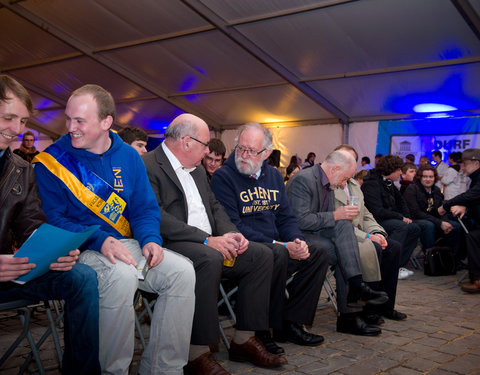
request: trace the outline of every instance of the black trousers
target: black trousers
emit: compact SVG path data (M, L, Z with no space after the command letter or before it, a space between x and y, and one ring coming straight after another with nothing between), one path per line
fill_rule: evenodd
M314 242L308 242L310 257L305 260L295 260L290 258L288 251L282 244L263 243L272 250L274 258L274 263L270 296L270 308L269 317L270 327L274 329L282 329L284 321L288 321L308 325L312 325L319 298L329 264L327 250L318 243ZM287 278L296 273L291 283L286 287ZM287 301L284 289L287 289L289 297Z
M477 224L476 227L472 225L469 230L469 233L465 235L469 273L471 282L475 280L480 279L480 229Z
M236 326L238 330L265 330L269 328L268 319L270 289L273 266L273 254L269 248L259 243L250 242L248 249L242 254L237 257L233 267L223 267L223 255L215 249L201 243L185 242L168 242L165 246L171 250L175 251L191 259L196 272L195 294L196 298L191 343L195 345L207 345L219 343L219 325L217 303L221 277L238 281L237 305L236 306L237 322Z
M379 223L385 230L389 234L388 240L394 240L400 242L402 245L402 252L400 260L400 266L403 267L407 264L418 242L419 237L421 232L420 227L414 223L406 224L403 220L389 219L379 222Z
M390 299L380 307L388 311L394 309L395 303L398 280L398 273L402 249L402 245L397 241L387 238L388 245L384 251L379 244L373 241L376 250L380 266L382 281L367 283L372 289L380 291L385 291Z

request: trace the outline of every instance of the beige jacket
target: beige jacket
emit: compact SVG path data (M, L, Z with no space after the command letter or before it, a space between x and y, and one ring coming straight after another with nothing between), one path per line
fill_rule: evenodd
M372 241L366 238L368 233L380 233L386 237L387 233L375 220L364 204L364 198L358 182L354 179L351 179L347 182L350 195L359 197L359 213L352 222L355 229L355 233L358 242L360 255L361 268L364 281L368 282L372 282L381 280L381 276L380 267L376 251ZM335 189L335 209L341 206L347 205L348 198L342 187Z

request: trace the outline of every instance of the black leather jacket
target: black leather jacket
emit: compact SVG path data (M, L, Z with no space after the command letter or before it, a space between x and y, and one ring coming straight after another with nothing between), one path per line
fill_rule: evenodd
M471 218L480 223L480 169L478 169L470 175L471 181L470 188L465 192L456 196L453 198L443 203L443 206L445 210L449 211L451 207L457 205L466 206L468 209L467 216Z
M19 247L30 235L36 228L46 221L46 217L41 208L41 201L39 197L33 168L30 164L14 154L7 148L3 156L4 160L4 164L3 168L0 172L0 254L7 254L12 253L12 246Z

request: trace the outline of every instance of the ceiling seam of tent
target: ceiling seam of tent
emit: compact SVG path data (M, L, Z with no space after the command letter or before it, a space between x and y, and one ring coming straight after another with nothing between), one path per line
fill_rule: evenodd
M298 90L313 101L338 118L341 122L349 122L348 116L337 107L304 82L299 82L297 77L280 63L265 52L249 39L234 28L228 26L226 22L209 8L198 2L190 0L181 0L181 1L206 20L214 25L228 37L274 72L278 74Z

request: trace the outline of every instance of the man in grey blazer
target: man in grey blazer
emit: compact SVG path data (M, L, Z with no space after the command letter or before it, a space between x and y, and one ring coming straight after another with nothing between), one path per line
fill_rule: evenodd
M182 114L173 120L165 132L165 141L154 150L143 156L149 178L161 210L161 231L165 246L191 259L196 272L196 301L190 350L189 361L185 369L185 374L229 374L215 359L209 350L209 345L218 343L219 335L217 303L219 286L222 277L237 280L239 286L237 298L237 329L230 346L229 355L230 360L251 362L262 367L277 367L287 362L285 358L269 353L254 335L254 330L268 330L269 293L273 266L273 257L269 248L257 243L249 243L231 222L223 207L215 198L210 188L201 160L207 154L210 135L207 124L199 118L190 114ZM234 261L233 267L224 265L224 260Z
M352 197L356 197L357 201L356 205L359 209L359 213L352 221L360 252L363 278L366 282L370 282L369 286L376 290L384 290L390 299L383 305L377 306L367 306L363 312L365 321L371 324L380 324L383 320L381 316L394 320L403 320L407 318L407 315L394 309L395 305L398 277L398 271L402 247L399 242L387 237L387 233L384 228L377 223L370 211L366 208L362 191L359 183L351 177L344 188L338 186L335 190L335 208L351 204ZM375 262L369 259L365 266L364 256L373 250L377 267L374 267L381 273L381 277L370 277L374 275L368 275L368 268ZM358 155L355 149L351 145L344 144L335 148L335 150L344 150L348 152L358 161Z
M355 173L356 163L353 157L347 151L335 151L330 153L322 164L299 172L290 182L287 187L287 193L289 197L291 206L298 220L299 226L307 240L317 241L329 250L330 264L336 264L337 300L340 314L337 320L337 331L347 333L372 336L377 335L382 332L378 327L366 324L358 314L348 314L348 307L359 307L365 303L378 305L386 302L388 298L385 292L374 291L364 283L361 272L358 243L356 238L351 220L358 215L358 206L343 206L334 211L334 189L339 186L344 187L349 178Z

